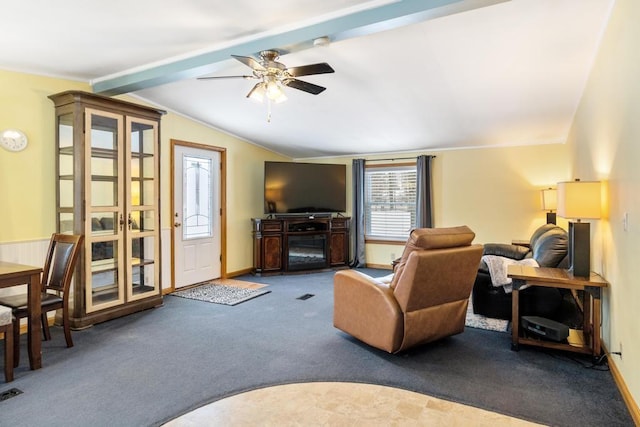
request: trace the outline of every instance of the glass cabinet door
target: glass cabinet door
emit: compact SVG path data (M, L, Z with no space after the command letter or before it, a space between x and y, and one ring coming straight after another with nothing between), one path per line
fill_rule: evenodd
M65 234L74 234L74 212L75 204L74 196L76 192L74 186L75 177L74 170L73 121L73 114L69 113L57 117L57 131L58 147L57 172L58 176L57 187L57 214L58 212L57 224L58 232Z
M85 128L90 130L85 136L86 175L85 194L87 210L85 225L85 246L90 249L85 258L87 275L86 282L86 311L90 312L121 304L124 300L123 288L124 284L124 250L123 239L126 220L124 216L124 195L121 190L123 182L123 120L122 116L94 110L87 109L85 116Z
M159 258L159 244L158 187L159 163L156 151L158 136L157 122L134 118L127 118L127 131L129 145L127 151L127 177L130 184L126 198L128 217L126 240L127 252L126 256L127 276L130 278L127 283L127 300L133 300L143 298L158 292L160 272L156 262Z

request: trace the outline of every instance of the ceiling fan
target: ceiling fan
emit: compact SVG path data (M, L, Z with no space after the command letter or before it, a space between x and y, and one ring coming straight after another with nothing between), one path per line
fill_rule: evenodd
M262 101L266 95L268 101L279 102L287 100L281 86L285 86L297 89L317 96L327 88L300 80L296 77L319 74L334 73L334 69L328 63L320 63L288 68L283 64L277 61L280 53L275 50L260 51L260 61L252 57L231 55L237 60L250 67L253 71L252 75L224 76L216 76L202 77L198 79L212 79L239 78L259 80L246 97Z

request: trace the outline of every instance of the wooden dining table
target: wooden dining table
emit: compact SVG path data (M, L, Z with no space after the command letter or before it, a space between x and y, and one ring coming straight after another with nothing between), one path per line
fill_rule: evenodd
M40 279L43 269L39 267L0 261L0 288L3 288L27 284L28 286L28 352L30 364L30 368L33 370L41 368L42 364L41 349L41 298ZM19 345L19 343L14 343L14 345Z

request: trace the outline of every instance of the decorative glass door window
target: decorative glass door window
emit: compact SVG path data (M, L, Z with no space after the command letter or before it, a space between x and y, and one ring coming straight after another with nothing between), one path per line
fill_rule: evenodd
M207 237L212 237L213 229L213 202L211 197L212 193L212 160L208 159L190 156L183 156L183 240Z

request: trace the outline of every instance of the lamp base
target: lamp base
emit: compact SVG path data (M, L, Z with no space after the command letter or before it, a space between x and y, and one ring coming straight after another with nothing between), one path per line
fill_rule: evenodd
M556 213L554 212L547 212L546 216L547 220L547 224L556 224Z
M590 223L576 222L569 222L569 229L568 233L569 241L569 257L570 269L575 277L590 277Z

